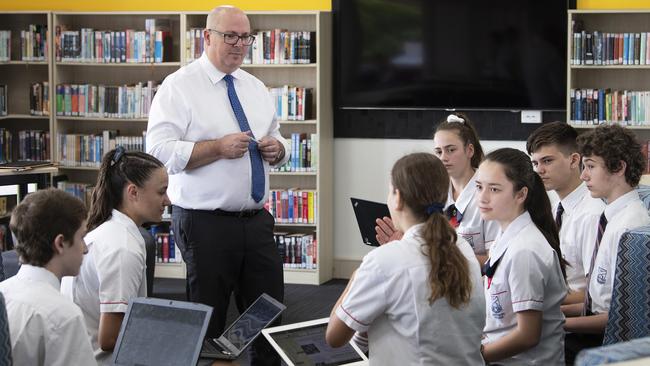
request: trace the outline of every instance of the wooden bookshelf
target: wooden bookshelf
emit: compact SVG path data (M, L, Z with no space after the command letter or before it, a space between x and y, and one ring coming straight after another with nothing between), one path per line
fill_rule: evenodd
M0 84L7 85L7 115L0 115L0 128L4 128L12 134L13 144L13 160L19 160L18 149L19 131L32 130L51 132L52 128L52 112L48 115L31 115L30 110L30 84L48 82L49 103L51 111L52 101L52 91L51 87L52 71L51 57L49 57L49 52L45 54L45 60L23 60L21 46L21 31L27 31L31 24L46 26L48 30L52 29L51 18L51 13L47 11L6 11L0 13L0 30L11 30L11 49L10 60L0 62ZM51 50L52 42L51 36L44 40L47 50ZM48 150L52 152L51 143ZM50 159L51 155L45 158Z
M331 279L333 267L333 190L332 146L333 142L331 87L331 16L330 12L306 11L292 12L248 12L253 30L285 29L291 31L306 31L315 32L316 62L305 64L243 64L242 68L260 79L269 87L292 85L311 88L313 92L311 117L304 121L279 121L282 135L289 139L292 133L318 134L318 167L316 171L300 172L270 172L270 189L298 188L318 191L317 211L317 221L313 224L278 224L278 230L293 233L316 233L318 244L317 269L305 269L287 268L285 272L285 283L319 284ZM122 30L126 29L143 30L147 18L164 19L171 27L173 51L171 60L161 63L116 63L56 61L54 47L50 47L51 52L47 67L28 63L16 63L0 64L0 71L4 67L18 70L22 68L35 69L39 67L49 72L44 80L50 80L52 113L48 120L52 131L53 159L58 162L58 152L61 147L56 135L61 134L99 134L104 130L119 130L119 135L132 136L141 136L146 127L147 118L107 118L80 116L56 115L56 85L63 84L123 85L150 80L161 82L166 76L189 62L184 58L186 42L185 31L195 27L201 28L205 26L206 12L54 12L47 15L52 36L57 26L65 25L68 30L79 30L83 28L92 28L96 30ZM86 166L59 166L60 171L68 176L69 181L93 184L96 180L98 168ZM156 277L184 278L186 271L184 263L156 263ZM17 117L13 119L26 119L29 117ZM0 118L3 125L6 118Z
M633 33L650 32L650 10L568 10L567 72L567 121L577 128L593 128L588 124L575 123L571 118L572 108L571 91L575 89L602 89L609 88L613 90L650 91L650 64L595 64L590 65L578 64L572 64L572 57L574 50L573 23L581 23L586 33L597 31L601 33ZM650 125L650 121L646 121L641 125L631 125L627 127L638 131L647 130Z

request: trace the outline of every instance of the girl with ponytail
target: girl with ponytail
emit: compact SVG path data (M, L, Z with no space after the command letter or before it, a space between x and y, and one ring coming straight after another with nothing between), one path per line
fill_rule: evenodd
M558 234L551 210L550 203L541 178L534 171L529 157L517 149L505 148L490 153L479 167L476 180L477 188L477 198L482 217L486 220L494 220L499 223L502 230L490 250L490 256L484 267L487 316L482 352L485 361L502 364L533 365L564 365L564 333L563 328L564 318L560 307L567 291L565 280L565 262L560 251Z
M487 258L487 251L499 232L499 227L497 223L490 221L486 221L481 218L475 196L476 187L475 180L476 171L484 157L483 151L476 130L467 116L461 113L453 113L437 125L433 139L434 153L442 162L450 178L448 194L445 200L445 213L455 231L470 244L481 266ZM390 218L386 217L376 221L377 240L382 244L400 238L402 233L394 228Z
M402 157L395 164L391 173L391 182L387 199L393 225L405 233L401 239L375 249L366 256L332 311L326 335L327 342L334 347L341 346L349 341L355 332L368 332L371 364L470 365L482 364L480 353L480 339L485 320L485 312L480 269L470 245L456 234L443 212L449 181L445 167L439 159L428 153L417 153Z
M87 226L89 232L84 239L88 248L88 253L85 257L78 276L74 280L70 289L74 302L81 308L94 350L97 361L101 364L110 360L110 352L114 348L124 314L131 297L146 296L146 254L144 240L138 229L144 222L160 222L165 206L171 204L166 193L168 178L165 168L159 160L143 152L126 152L122 146L105 154L103 158L97 182L92 195Z

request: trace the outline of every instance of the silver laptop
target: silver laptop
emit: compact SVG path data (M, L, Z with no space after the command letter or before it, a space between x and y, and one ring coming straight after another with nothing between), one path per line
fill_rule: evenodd
M331 348L324 340L329 318L323 318L315 320L264 329L262 333L288 366L305 366L316 365L320 366L349 365L368 365L368 360L364 353L352 342L340 348Z
M202 304L151 298L133 298L129 303L113 353L112 363L116 365L195 365L198 360L202 343L208 327L212 312L212 307Z
M270 296L264 293L218 338L206 338L201 352L201 358L208 358L233 360L239 357L246 348L253 342L263 329L276 319L284 310L285 306Z

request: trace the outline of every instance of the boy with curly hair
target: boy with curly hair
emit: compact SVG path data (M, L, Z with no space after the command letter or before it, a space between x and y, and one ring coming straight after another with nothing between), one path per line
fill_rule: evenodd
M581 349L601 345L610 307L617 252L620 239L624 232L638 227L650 224L650 217L635 188L639 182L645 163L641 148L634 135L626 129L617 125L599 127L578 137L577 141L584 166L581 176L593 197L605 199L607 204L599 219L598 227L592 228L597 234L590 250L585 251L586 255L584 259L587 282L587 289L584 303L563 306L563 310L566 316L565 330L572 333L567 335L565 342L567 364L572 364L575 356Z

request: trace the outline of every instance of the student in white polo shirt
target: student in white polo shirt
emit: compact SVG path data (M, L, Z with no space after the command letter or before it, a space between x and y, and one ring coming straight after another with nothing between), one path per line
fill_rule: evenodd
M484 268L485 280L486 317L482 353L487 362L506 365L563 365L564 319L560 306L566 295L564 268L565 263L561 255L557 230L552 216L550 203L540 176L534 172L528 156L520 150L505 148L489 153L477 172L477 197L482 216L486 220L497 220L502 230L490 250L490 257Z
M81 309L59 292L61 277L77 275L87 249L83 239L85 232L87 210L80 200L60 190L48 189L29 194L13 211L9 226L16 239L16 249L23 263L16 275L0 283L0 291L5 296L14 366L50 365L96 365Z
M80 306L83 312L97 361L101 364L108 362L116 342L123 317L130 298L146 296L146 253L144 239L137 228L146 222L160 222L165 206L170 204L166 193L168 178L166 171L162 163L150 155L140 152L125 152L124 148L118 147L105 155L102 161L97 184L93 192L88 223L89 232L85 238L89 251L84 261L79 274L74 280L72 291L74 302Z
M566 347L567 363L572 363L575 356L581 349L601 345L608 318L619 242L623 232L639 227L650 224L650 217L635 188L638 184L645 166L645 160L635 136L624 127L615 126L601 126L578 137L578 143L584 166L581 177L585 182L593 197L605 199L608 203L597 224L591 228L596 234L596 239L591 252L584 260L588 284L588 292L584 303L565 306L563 310L568 317L564 328L568 331Z
M451 224L460 236L467 240L473 249L481 266L488 257L487 251L499 232L498 223L481 219L475 197L476 186L475 181L475 172L484 157L483 151L476 131L469 119L462 113L453 113L438 124L433 140L434 144L434 153L443 163L450 177L450 184L445 206L445 212ZM377 219L377 240L382 243L401 238L402 232L395 229L390 218Z
M327 343L335 347L342 346L351 339L355 331L369 333L370 365L481 365L480 346L481 333L484 322L484 303L479 265L469 244L457 235L443 214L443 210L449 182L446 171L441 161L431 154L418 153L401 157L392 168L388 199L389 210L396 228L405 232L402 238L375 249L367 255L332 310L326 336Z
M563 304L583 303L586 285L585 273L589 263L582 263L586 253L591 254L596 237L596 229L599 218L605 207L605 203L601 199L592 197L585 183L580 179L581 169L581 160L576 140L578 135L576 130L571 126L562 122L551 122L543 125L532 133L528 138L526 148L531 157L534 170L540 175L547 191L554 190L561 200L555 204L552 211L555 216L555 222L559 229L560 247L564 258L568 263L566 269L569 292Z

